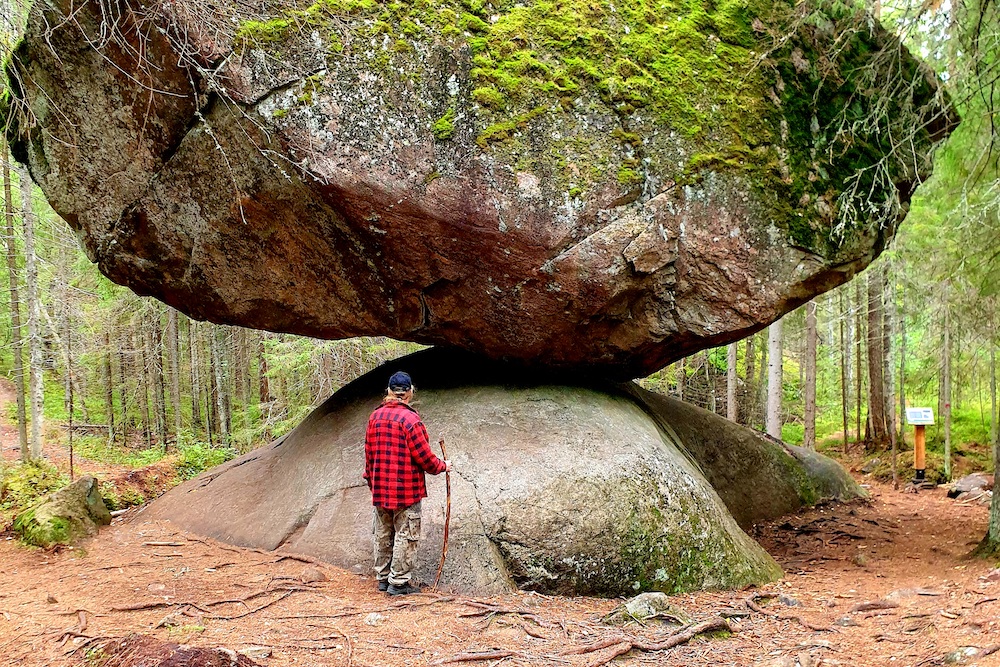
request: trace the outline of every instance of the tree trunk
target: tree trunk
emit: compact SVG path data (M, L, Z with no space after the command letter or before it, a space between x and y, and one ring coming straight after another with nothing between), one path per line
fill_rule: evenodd
M843 451L846 455L848 447L848 387L847 360L851 358L846 348L845 327L845 321L848 316L844 306L844 301L843 290L838 290L838 296L840 311L839 324L841 395L842 400L841 406L843 429Z
M884 323L883 304L883 274L880 267L872 267L869 271L867 279L868 295L868 330L867 334L869 387L868 414L866 425L865 445L868 451L882 451L886 449L889 441L885 410L886 399L884 371L885 367L885 357L883 327Z
M994 327L991 326L989 343L990 363L991 424L990 432L994 470L994 478L993 491L987 532L983 540L972 554L992 559L1000 552L1000 436L998 436L997 411L996 366L995 362L996 352L996 342L994 336ZM994 319L991 315L991 325Z
M46 308L42 305L40 311L42 318L48 326L48 331L54 340L55 344L62 358L63 365L67 369L64 380L64 402L67 412L70 398L74 390L79 397L85 395L80 386L75 372L71 347L72 342L69 333L69 327L64 330L62 322L57 326ZM89 413L84 402L80 401L86 423L90 421Z
M227 409L227 392L226 375L222 359L221 340L225 333L224 327L214 325L210 334L210 351L213 369L213 393L216 399L215 405L221 443L225 445L229 444L229 417Z
M898 312L899 334L899 380L898 384L899 406L899 425L897 442L905 442L904 434L906 407L905 377L906 357L906 345L907 341L906 330L906 319L903 310L905 303L905 290L901 298L900 308L896 311Z
M26 168L19 171L21 189L25 251L26 295L28 318L29 395L29 409L31 417L31 427L29 437L30 459L36 460L42 457L42 444L44 391L42 382L43 360L43 344L41 332L41 310L38 293L38 275L34 233L35 219L32 202L32 182Z
M894 490L899 488L897 461L898 452L896 434L894 385L893 376L894 367L892 360L893 322L896 316L896 311L892 276L887 268L884 275L883 286L883 315L882 342L884 363L883 372L885 391L885 410L888 439L891 451L891 466Z
M56 297L58 304L58 328L50 323L50 330L59 332L60 344L63 354L64 370L63 374L64 408L65 413L71 416L70 406L72 393L73 373L73 365L71 348L69 314L68 281L65 246L60 246L56 263L57 269L57 284Z
M855 333L854 337L855 353L855 419L856 424L855 442L861 443L862 384L862 343L863 333L861 312L863 300L860 279L855 279Z
M153 393L153 406L155 413L155 427L160 446L166 451L168 447L168 440L166 410L166 396L163 366L163 351L162 332L158 305L154 305L150 310L145 321L146 341L148 346L147 357L150 368L150 388Z
M257 347L259 380L259 399L262 404L270 403L273 399L270 388L268 373L268 366L265 345L265 332L258 332L258 342ZM260 412L264 413L263 406Z
M943 387L942 396L942 407L944 426L944 475L947 481L951 481L951 395L952 391L951 372L951 329L950 306L947 302L947 291L946 298L944 322L944 336L942 374Z
M167 344L166 348L170 378L170 396L171 410L173 417L175 442L179 442L182 429L181 393L180 384L180 357L179 331L177 311L167 306Z
M727 350L727 418L731 421L738 422L737 390L738 379L737 368L738 352L737 343L733 342L728 345Z
M713 413L717 413L717 407L715 381L711 371L710 351L706 349L703 353L703 357L707 387L707 410Z
M998 437L997 416L997 403L995 357L996 344L991 331L990 352L990 378L991 400L991 436L994 470L994 476L993 493L987 534L985 542L991 547L990 551L994 554L1000 551L1000 437Z
M782 321L778 320L770 325L768 329L768 379L766 425L766 432L773 437L780 440L782 423L781 414L782 400L782 380L783 376L782 359Z
M989 377L990 399L990 439L991 445L995 450L998 440L997 388L996 371L996 346L993 330L991 326L989 346ZM1000 487L995 487L999 493Z
M218 400L215 379L215 362L212 339L214 335L214 329L216 325L207 324L203 327L199 325L200 339L199 354L203 368L201 370L201 376L206 417L206 422L210 445L214 445L214 436L219 433L217 406Z
M743 413L743 419L741 423L749 426L753 426L754 414L754 405L756 374L756 352L754 343L755 335L752 335L746 338L745 359L745 389L743 393L744 399L742 403Z
M140 368L139 377L139 386L137 390L137 395L139 414L142 424L143 436L146 448L152 448L152 434L150 410L150 363L147 348L144 322L141 317L139 322L134 329L133 347L138 351Z
M197 438L203 427L201 401L201 367L202 361L200 351L199 334L200 326L196 321L186 318L187 324L187 335L190 371L191 428L193 437Z
M804 399L805 403L804 414L804 439L803 443L806 448L815 450L816 444L816 402L817 358L817 328L816 303L813 299L806 305L806 341L805 362Z
M115 443L115 418L114 395L114 379L113 375L111 345L110 333L105 330L104 339L103 370L105 395L106 413L106 421L108 428L108 444Z
M129 389L127 381L127 377L135 377L135 373L128 373L128 359L123 344L119 349L119 381L122 415L121 413L122 435L122 443L128 445L129 428L132 423L130 416L130 398ZM126 342L130 339L127 334L123 336L119 332L118 339L124 338Z
M682 401L685 399L686 387L686 358L682 358L676 363L677 375L677 393L678 399Z
M755 387L754 405L753 409L755 417L755 425L759 425L766 430L766 412L767 375L768 369L767 358L767 351L763 343L758 346L760 349L760 360L757 366L758 372L757 381Z
M14 229L14 214L9 158L6 143L0 135L0 148L2 148L3 176L6 228L6 249L10 296L10 314L12 335L13 372L15 385L20 459L24 461L31 459L28 445L22 338L22 330L18 281L19 272L17 264L17 252Z
M894 369L893 358L894 323L896 319L896 312L892 277L887 269L883 276L883 338L882 342L884 363L883 376L885 391L885 418L890 445L894 444L896 429Z

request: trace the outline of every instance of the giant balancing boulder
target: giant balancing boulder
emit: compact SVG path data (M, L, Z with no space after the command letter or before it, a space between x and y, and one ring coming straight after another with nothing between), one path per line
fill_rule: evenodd
M90 256L110 278L200 319L327 338L372 335L457 347L528 366L579 369L621 379L642 376L692 352L746 336L817 294L849 279L880 252L906 208L914 186L930 172L930 149L955 123L936 82L878 22L842 3L739 0L664 2L657 0L440 0L327 0L271 3L120 0L112 11L96 0L39 0L31 4L28 31L7 65L11 95L0 101L15 157L26 164L55 210L77 230Z
M369 413L379 402L388 375L399 367L410 370L419 386L416 404L435 441L443 437L454 465L449 550L441 581L446 589L481 594L524 588L554 593L621 595L652 589L670 592L760 584L781 576L780 566L740 529L822 500L852 498L864 494L842 468L814 453L782 446L704 410L647 392L632 384L579 382L565 377L560 385L502 364L485 362L467 355L432 348L379 369L341 389L284 438L199 476L155 500L136 520L169 519L181 528L235 544L304 553L369 575L372 559L370 492L362 480L364 431ZM417 577L425 582L433 581L442 548L446 480L429 476ZM718 494L710 483L724 484Z

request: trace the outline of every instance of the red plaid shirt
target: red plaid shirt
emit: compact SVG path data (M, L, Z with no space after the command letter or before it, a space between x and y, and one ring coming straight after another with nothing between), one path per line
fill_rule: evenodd
M365 455L366 461L364 477L372 492L373 505L388 510L395 510L410 506L427 496L424 473L438 474L445 471L445 463L431 451L427 431L418 414L413 408L403 402L388 400L372 413L368 423L365 442Z

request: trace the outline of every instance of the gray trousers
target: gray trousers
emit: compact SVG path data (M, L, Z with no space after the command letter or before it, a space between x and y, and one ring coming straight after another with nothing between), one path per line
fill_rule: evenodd
M373 520L374 568L378 581L385 581L394 586L405 586L411 579L421 531L421 505L419 501L408 507L396 510L388 510L375 507Z

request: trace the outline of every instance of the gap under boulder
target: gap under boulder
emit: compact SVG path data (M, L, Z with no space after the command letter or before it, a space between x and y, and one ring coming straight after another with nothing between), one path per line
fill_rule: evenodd
M736 588L780 578L781 567L740 528L833 496L843 499L864 495L843 469L814 453L787 448L706 411L646 392L634 385L561 377L559 381L452 350L431 349L400 359L366 375L336 393L284 438L214 469L168 492L135 519L169 519L184 529L237 545L295 551L367 575L372 561L370 492L362 479L364 431L369 413L379 404L388 375L399 369L410 371L418 388L415 403L434 441L444 437L452 462L452 511L448 557L442 577L442 589L485 595L520 588L560 594L625 595L641 590L676 592L707 588ZM432 582L443 544L445 479L429 476L417 578Z

